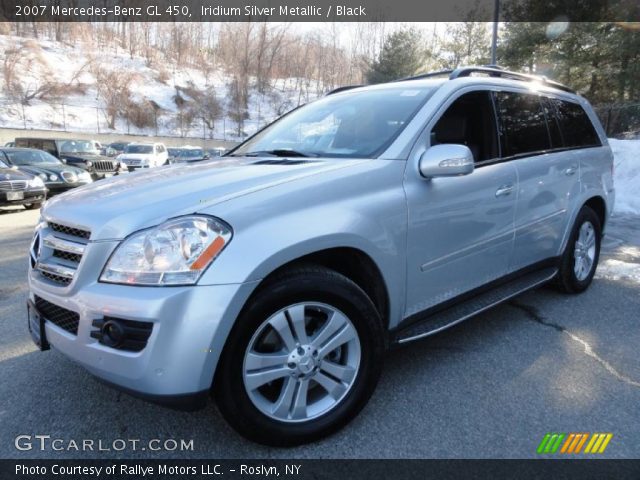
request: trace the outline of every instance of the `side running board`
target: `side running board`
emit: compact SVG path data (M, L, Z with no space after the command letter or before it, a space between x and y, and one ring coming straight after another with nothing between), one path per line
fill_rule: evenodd
M392 338L391 344L403 344L435 334L472 317L524 292L546 283L556 275L558 269L554 267L548 267L524 275L497 287L454 305L442 311L427 316L408 326L397 331Z

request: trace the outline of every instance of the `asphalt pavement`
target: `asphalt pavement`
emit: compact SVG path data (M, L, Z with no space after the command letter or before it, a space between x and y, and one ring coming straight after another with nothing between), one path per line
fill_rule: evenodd
M563 295L547 287L532 291L440 334L389 353L379 387L363 412L340 432L320 442L292 449L267 448L244 440L228 427L212 403L204 410L193 413L178 412L135 399L97 382L91 375L56 351L39 352L32 343L26 328L27 252L38 213L14 209L0 209L0 458L316 458L537 458L536 448L546 432L610 432L614 436L601 458L640 458L640 423L637 418L640 404L640 218L628 216L612 218L596 280L586 293L575 296ZM170 451L154 451L166 440L193 441L190 451L184 451L169 441ZM83 440L93 441L93 451L78 452ZM35 435L48 435L43 452ZM22 450L15 448L18 435L28 435L19 440ZM59 439L57 451L52 448L51 439ZM127 441L127 447L120 451L119 439Z

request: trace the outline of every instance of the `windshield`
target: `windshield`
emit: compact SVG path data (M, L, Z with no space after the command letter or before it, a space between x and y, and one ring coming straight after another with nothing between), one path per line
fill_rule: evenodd
M63 141L60 147L60 153L95 153L95 147L93 143L89 141L75 140L71 140L67 141Z
M7 151L5 152L11 162L15 165L23 166L34 165L41 165L48 164L59 165L62 163L58 159L46 152L35 150L18 150L14 151Z
M115 150L124 150L126 145L127 144L121 143L113 143L109 145L109 147Z
M128 145L125 150L125 153L143 154L147 154L152 153L153 149L153 145Z
M357 158L372 158L382 153L398 135L429 96L433 89L420 86L409 88L405 85L392 88L357 91L326 97L300 108L283 117L232 152L233 157L255 153L272 154L285 157L287 151L293 151L298 156L311 156Z
M178 155L181 157L187 157L191 158L192 157L201 157L204 155L203 150L199 149L185 149L180 151Z

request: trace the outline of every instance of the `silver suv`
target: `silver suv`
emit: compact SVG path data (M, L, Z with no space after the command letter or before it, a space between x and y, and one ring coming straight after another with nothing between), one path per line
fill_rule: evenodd
M155 169L82 187L46 202L31 247L29 277L29 329L42 350L53 346L104 381L140 397L181 408L201 407L211 391L224 417L242 435L267 445L294 445L323 437L350 421L365 406L380 376L385 349L436 333L531 288L553 281L563 292L580 293L590 285L597 264L602 234L613 205L612 154L602 128L587 101L560 84L497 69L475 67L373 86L341 89L286 115L236 148L224 160Z

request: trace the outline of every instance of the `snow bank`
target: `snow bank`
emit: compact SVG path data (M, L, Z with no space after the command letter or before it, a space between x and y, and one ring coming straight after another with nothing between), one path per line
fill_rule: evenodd
M614 179L616 192L615 213L630 213L640 215L640 140L626 140L608 139L614 154Z

